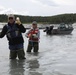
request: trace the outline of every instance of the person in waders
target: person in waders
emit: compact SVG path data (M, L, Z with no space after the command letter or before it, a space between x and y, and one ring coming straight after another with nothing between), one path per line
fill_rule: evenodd
M35 20L32 24L32 28L26 33L26 37L29 38L27 50L27 52L31 52L32 48L34 50L32 51L36 53L37 51L38 53L39 47L39 42L40 36L40 32L37 26L37 22Z
M15 21L15 16L11 14L9 15L8 16L8 23L5 25L0 33L0 38L2 38L6 35L7 38L9 42L7 43L9 43L10 55L10 59L16 59L17 55L19 59L25 59L24 45L24 40L22 34L23 33L25 33L26 29L24 27L21 23L20 20Z

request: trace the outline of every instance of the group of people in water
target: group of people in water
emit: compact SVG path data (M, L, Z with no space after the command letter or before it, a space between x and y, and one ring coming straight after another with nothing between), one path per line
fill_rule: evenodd
M25 55L24 46L24 40L22 34L23 33L27 32L26 31L26 28L24 27L19 19L15 19L15 16L11 14L9 15L8 16L8 23L5 25L4 26L2 29L2 31L0 33L0 38L2 38L6 35L8 41L10 52L10 57L9 55L10 59L16 59L18 57L20 59L26 59ZM27 51L28 52L30 53L33 48L33 52L37 53L39 49L39 42L40 36L40 32L37 26L37 22L35 21L32 22L32 27L30 29L26 34L25 36L28 38L29 38L28 44Z

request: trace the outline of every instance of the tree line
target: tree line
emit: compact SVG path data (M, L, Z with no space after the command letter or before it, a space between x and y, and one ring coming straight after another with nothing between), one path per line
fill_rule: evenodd
M33 21L37 21L39 23L48 24L46 23L50 24L54 24L65 23L69 24L67 23L72 23L76 22L76 14L60 14L62 15L49 16L25 16L19 15L15 15L15 17L20 17L21 22L24 23L31 23ZM7 22L8 20L8 16L3 14L1 15L0 16L0 22Z

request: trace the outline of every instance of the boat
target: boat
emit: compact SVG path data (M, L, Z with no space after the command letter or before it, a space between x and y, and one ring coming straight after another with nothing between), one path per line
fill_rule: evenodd
M53 25L51 26L46 27L44 31L43 29L44 32L47 32L45 33L50 35L57 34L71 34L74 28L73 28L72 24L68 24L62 23L56 28L55 29Z

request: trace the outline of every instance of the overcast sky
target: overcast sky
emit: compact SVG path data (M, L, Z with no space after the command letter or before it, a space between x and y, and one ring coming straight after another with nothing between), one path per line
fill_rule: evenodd
M7 13L8 15L8 13L11 14L12 13L25 15L36 16L49 16L61 14L68 13L76 13L76 0L1 0L0 3L0 14L4 13L3 14Z

